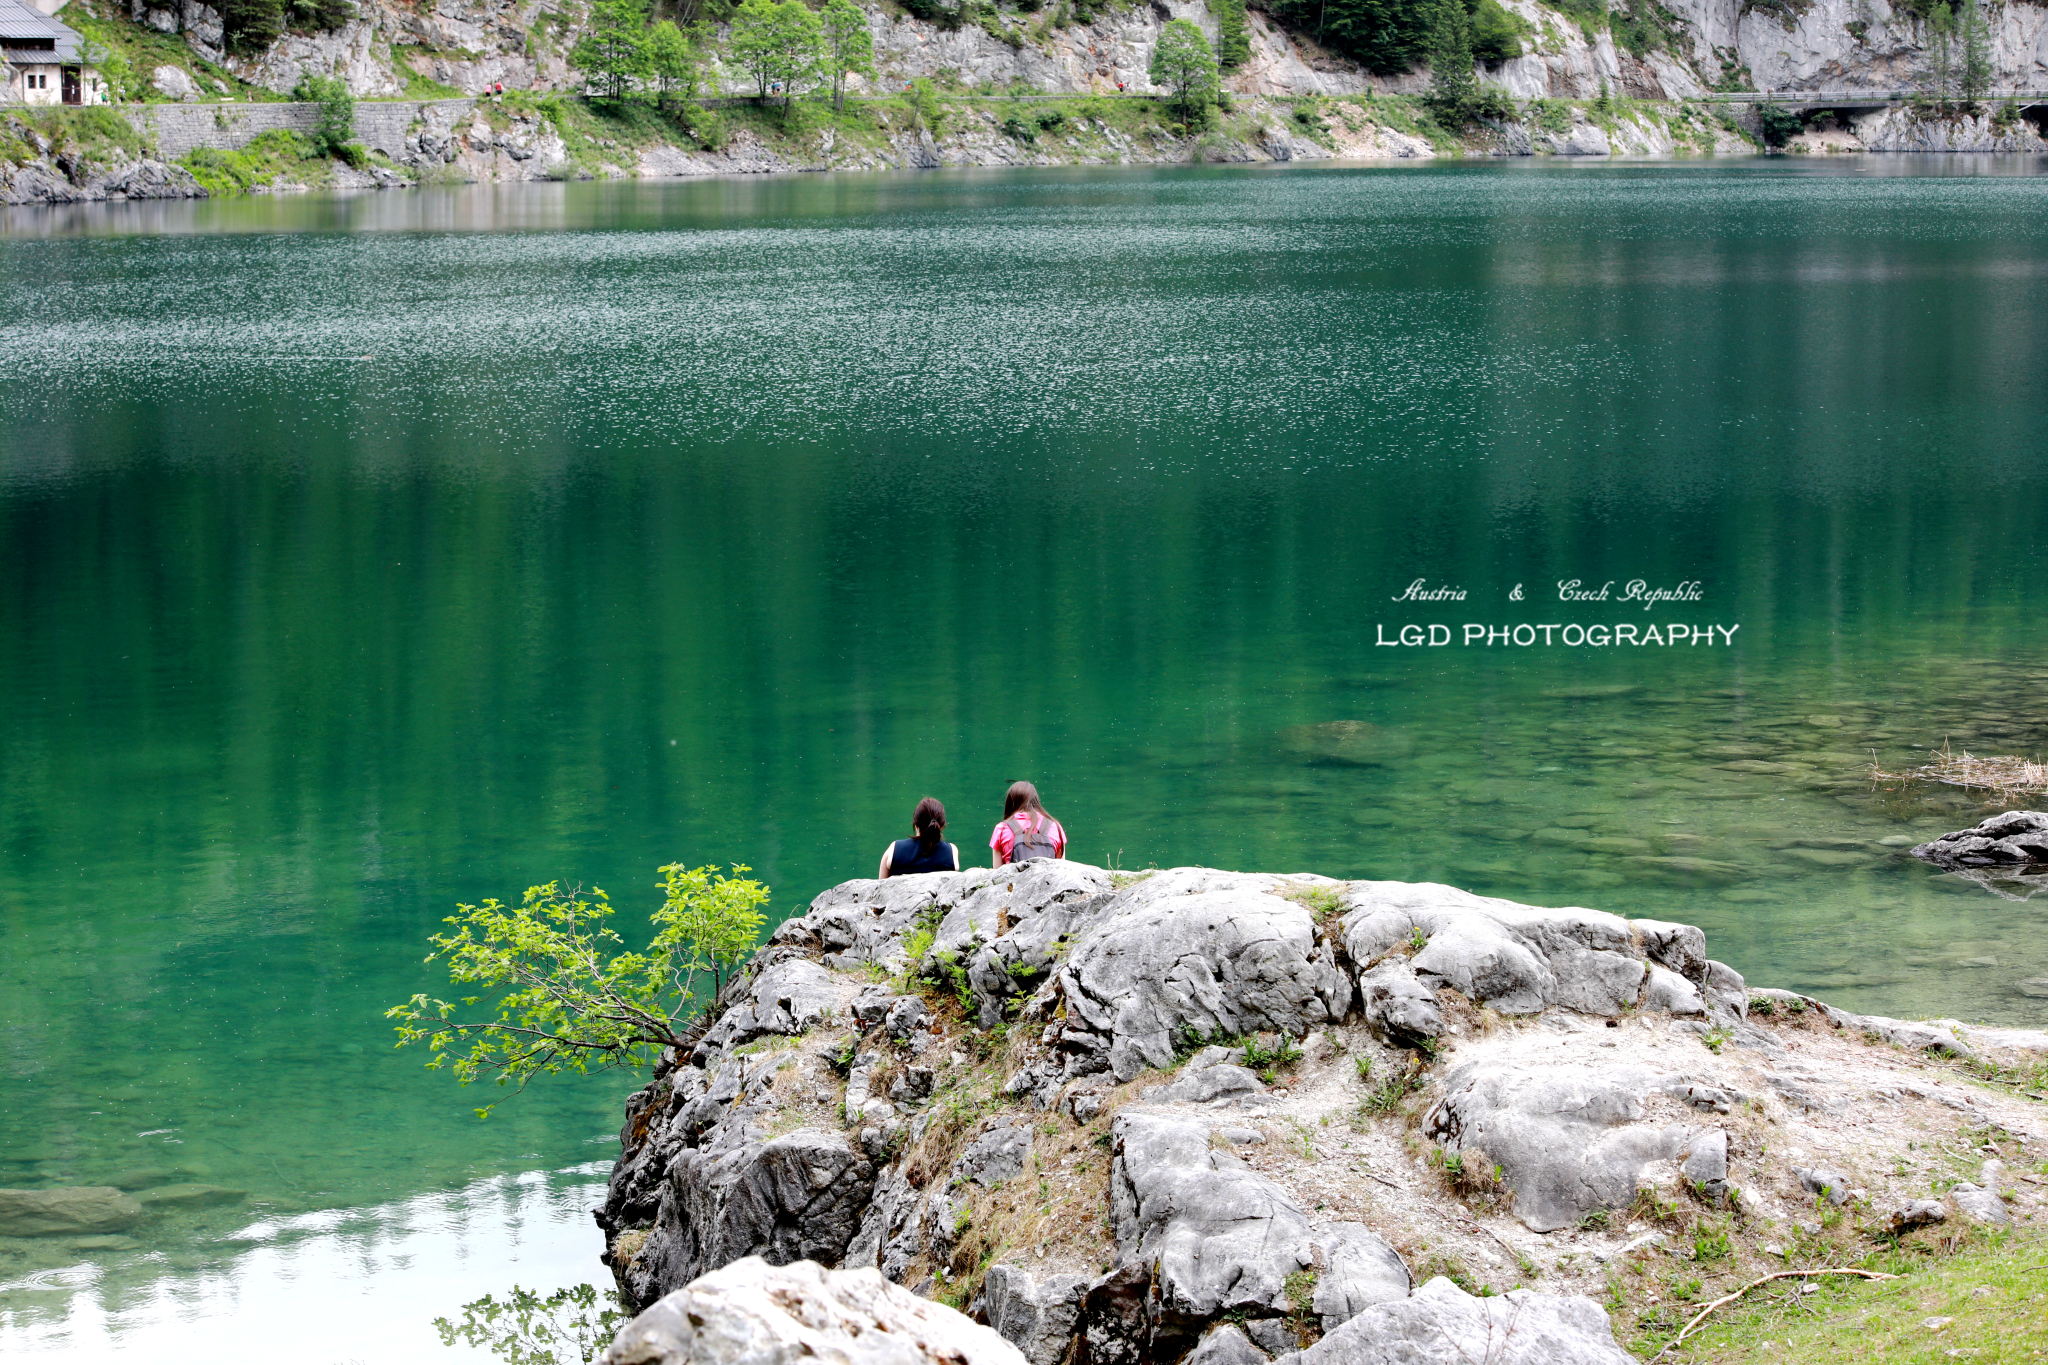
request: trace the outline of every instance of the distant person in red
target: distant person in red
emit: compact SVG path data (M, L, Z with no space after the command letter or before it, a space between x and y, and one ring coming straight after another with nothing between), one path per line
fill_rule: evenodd
M878 879L935 872L957 872L962 870L958 846L941 840L947 817L943 805L934 798L926 797L920 801L913 814L913 838L895 841L882 855Z
M1064 858L1067 839L1063 827L1046 810L1034 785L1026 780L1012 783L1006 794L1004 819L994 828L990 842L993 853L993 867L1044 858Z

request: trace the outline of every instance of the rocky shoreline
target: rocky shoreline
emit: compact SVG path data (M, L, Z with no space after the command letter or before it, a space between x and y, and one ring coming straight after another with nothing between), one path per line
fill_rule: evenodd
M607 179L662 179L859 171L1016 167L1429 161L1448 154L1427 138L1341 99L1322 104L1315 136L1304 131L1278 101L1243 101L1233 127L1201 136L1137 137L1104 122L1076 124L1058 144L1024 144L1006 133L993 113L971 113L937 138L922 128L904 128L871 145L834 144L830 137L791 147L743 130L717 149L661 141L591 167L576 163L560 131L538 116L421 120L388 163L356 169L334 160L309 179L282 178L247 191L256 195L328 190L405 189L425 185ZM1755 146L1681 105L1595 120L1574 109L1554 128L1528 121L1481 127L1452 154L1464 157L1658 158L1755 154ZM205 198L211 193L185 165L145 153L98 161L45 147L18 165L0 162L0 207ZM1909 119L1894 112L1879 119L1888 134L1870 145L1847 136L1804 135L1794 143L1798 153L1929 152L2048 152L2048 144L2027 124L1999 132L1985 118Z
M1132 875L1048 861L1022 867L839 885L781 928L712 1012L689 1057L669 1057L631 1101L600 1222L621 1294L641 1308L748 1257L865 1269L984 1321L1034 1364L1134 1365L1194 1351L1205 1365L1252 1365L1298 1352L1355 1358L1353 1321L1486 1320L1486 1294L1504 1290L1575 1345L1553 1359L1626 1359L1614 1344L1657 1332L1679 1280L1703 1294L1725 1278L1851 1258L1874 1237L1912 1238L1946 1226L2042 1221L2048 1033L1858 1016L1790 992L1756 989L1710 957L1698 928L1589 910L1532 908L1440 886L1177 869Z

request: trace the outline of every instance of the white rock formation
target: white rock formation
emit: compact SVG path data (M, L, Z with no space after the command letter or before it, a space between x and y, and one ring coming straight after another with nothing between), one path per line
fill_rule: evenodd
M1619 1361L1603 1313L1590 1299L1611 1259L1652 1254L1663 1232L1611 1229L1620 1213L1724 1227L1754 1241L1799 1235L1819 1202L1843 1237L1888 1235L1949 1217L2030 1220L2045 1210L2033 1185L2000 1186L1996 1161L1972 1184L1932 1195L1939 1174L1920 1154L1964 1131L2001 1131L2001 1152L2039 1161L2048 1135L2032 1105L1915 1059L1962 1055L1992 1067L2048 1056L2048 1034L1853 1015L1786 991L1754 990L1716 961L1697 927L1582 908L1538 908L1440 886L1176 869L1135 876L1051 860L1021 867L841 884L785 925L725 995L701 1040L631 1099L601 1223L615 1275L631 1300L648 1304L744 1257L833 1260L933 1294L967 1276L962 1298L1036 1365L1082 1350L1088 1365L1148 1365L1192 1353L1197 1365L1262 1365L1321 1333L1300 1364L1461 1359ZM1474 1298L1439 1280L1414 1292L1402 1249L1424 1245L1508 1286L1538 1275L1551 1294Z
M601 1359L601 1365L883 1365L1027 1365L1019 1351L990 1328L973 1323L954 1310L907 1293L871 1270L829 1271L808 1260L777 1267L753 1256L723 1267L664 1297L622 1329Z

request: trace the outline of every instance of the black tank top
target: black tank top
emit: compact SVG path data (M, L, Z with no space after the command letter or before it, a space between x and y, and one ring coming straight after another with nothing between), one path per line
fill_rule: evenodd
M897 840L892 846L890 876L959 871L952 847L944 840L938 841L929 854L921 854L919 841L914 838Z

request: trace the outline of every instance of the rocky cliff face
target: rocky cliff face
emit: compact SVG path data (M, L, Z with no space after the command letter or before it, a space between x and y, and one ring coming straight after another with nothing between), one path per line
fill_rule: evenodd
M185 168L168 164L145 151L146 139L138 135L126 146L100 140L74 141L60 128L54 136L28 119L0 114L0 146L13 154L0 156L0 205L48 205L115 200L205 197L205 192Z
M2047 1156L2048 1126L2020 1092L2048 1077L2048 1034L1852 1016L1786 992L1755 990L1710 957L1698 928L1586 910L1528 907L1439 886L1237 874L1192 867L1132 876L1059 861L1022 867L842 884L783 926L721 1001L688 1057L669 1057L630 1104L601 1222L608 1262L629 1300L645 1306L745 1257L863 1269L969 1311L1035 1364L1137 1365L1194 1351L1203 1365L1342 1356L1425 1323L1458 1323L1478 1342L1494 1328L1480 1286L1509 1289L1560 1359L1621 1361L1605 1312L1585 1295L1621 1285L1628 1329L1669 1262L1707 1283L1848 1255L1859 1241L1951 1217L2001 1222L2044 1215L2039 1186L2007 1182L2003 1163Z
M1532 0L1505 0L1534 30L1522 56L1482 72L1520 98L1592 98L1602 90L1648 99L1679 99L1727 84L1786 92L1913 87L1925 77L1925 22L1885 0L1813 0L1764 6L1741 0L1678 0L1663 9L1677 20L1667 47L1638 57L1618 47L1605 30L1590 37L1575 20ZM357 18L330 34L288 34L260 54L227 54L219 10L198 0L129 0L135 19L167 33L183 33L195 50L253 83L286 93L304 73L343 75L359 97L402 94L410 72L473 94L499 83L518 89L581 89L565 58L578 34L575 19L545 0L360 0ZM1101 16L1092 25L1051 28L1041 15L1004 15L1007 37L974 25L948 30L881 7L871 13L882 90L918 77L955 76L968 87L1006 90L1018 84L1046 92L1151 91L1147 73L1156 36L1171 17L1191 18L1214 38L1217 24L1204 0L1155 0ZM1237 93L1289 95L1411 91L1426 85L1426 72L1375 77L1254 11L1249 16L1252 55L1227 83ZM1998 88L2038 88L2048 84L2048 8L2016 2L1988 10ZM744 78L727 72L725 84L743 94Z

